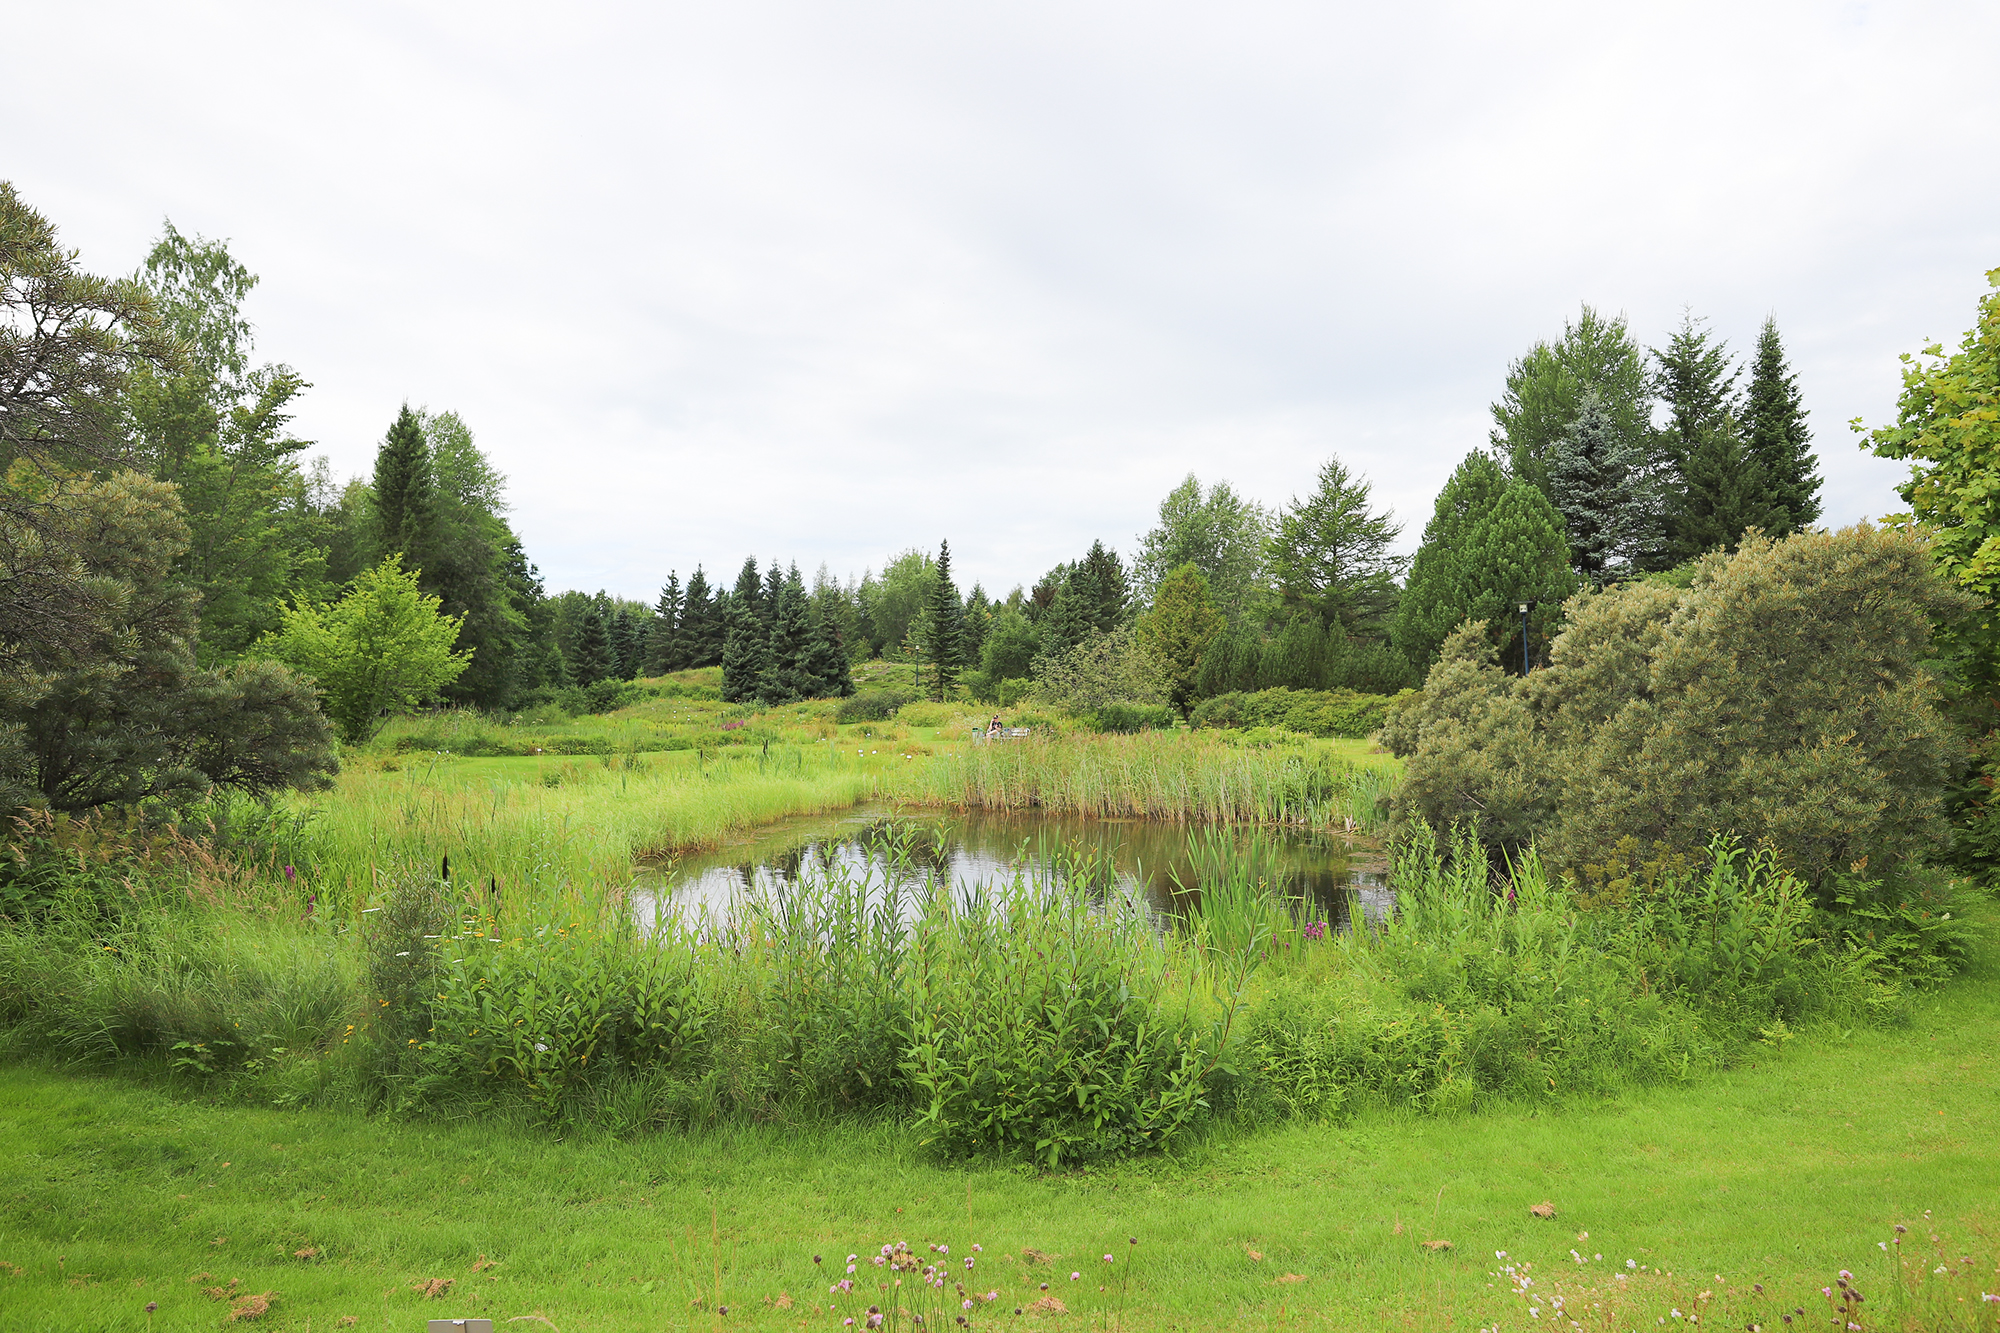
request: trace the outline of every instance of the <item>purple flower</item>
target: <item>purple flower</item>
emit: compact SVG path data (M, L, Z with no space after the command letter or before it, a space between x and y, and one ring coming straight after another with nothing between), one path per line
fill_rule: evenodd
M290 883L294 881L296 876L296 871L293 865L288 864L283 867L283 873L287 882Z
M964 1265L967 1270L971 1270L974 1266L974 1258L969 1256L964 1259Z
M1108 1253L1103 1256L1103 1261L1108 1264L1113 1262L1113 1255Z
M1080 1278L1080 1272L1072 1272L1070 1276L1070 1280L1075 1281Z
M1321 921L1307 922L1303 929L1304 938L1311 941L1319 941L1325 937L1327 927L1325 922Z

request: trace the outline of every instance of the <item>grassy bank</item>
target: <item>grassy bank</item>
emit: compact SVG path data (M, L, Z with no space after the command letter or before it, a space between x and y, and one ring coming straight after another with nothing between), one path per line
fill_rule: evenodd
M1347 1120L1202 1140L1171 1159L1057 1177L933 1165L900 1126L764 1124L622 1142L583 1134L558 1143L525 1126L386 1123L335 1114L208 1105L198 1098L28 1065L0 1072L0 1306L10 1327L62 1330L149 1328L168 1330L217 1327L241 1293L272 1295L262 1328L409 1330L429 1315L541 1316L563 1333L729 1327L838 1330L880 1295L826 1298L835 1267L893 1241L950 1243L954 1262L983 1245L969 1290L1001 1296L975 1309L974 1326L1523 1329L1555 1324L1553 1295L1584 1329L1676 1328L1675 1309L1719 1326L1779 1328L1778 1311L1801 1306L1827 1327L1826 1288L1844 1268L1867 1295L1863 1328L1993 1328L2000 1188L1989 1120L2000 1089L2000 970L1989 948L1969 975L1911 1006L1905 1027L1817 1030L1697 1086L1634 1090L1571 1106L1500 1106L1443 1121L1380 1108ZM1027 1314L1046 1280L1068 1316ZM1534 1277L1534 1304L1512 1289L1495 1251L1516 1276Z

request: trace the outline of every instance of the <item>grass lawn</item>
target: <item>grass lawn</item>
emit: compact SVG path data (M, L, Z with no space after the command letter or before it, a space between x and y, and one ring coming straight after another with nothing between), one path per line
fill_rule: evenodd
M2000 1307L1977 1299L2000 1288L2000 952L1989 944L1974 973L1916 1004L1904 1028L1812 1033L1757 1064L1689 1087L1636 1091L1600 1105L1504 1109L1436 1121L1376 1110L1344 1123L1217 1137L1179 1159L1051 1178L999 1167L948 1170L928 1163L895 1126L750 1127L687 1138L557 1140L523 1125L390 1123L336 1115L209 1105L120 1080L18 1065L0 1070L0 1328L143 1329L175 1330L220 1327L244 1295L271 1295L261 1328L417 1330L430 1318L477 1314L570 1332L724 1327L838 1330L880 1296L867 1257L887 1241L949 1242L954 1269L981 1244L967 1290L1000 1297L973 1310L973 1326L1502 1329L1675 1327L1674 1310L1726 1328L1777 1327L1780 1304L1829 1320L1820 1290L1844 1267L1867 1294L1865 1329L1941 1326L1908 1302L1934 1301L1946 1327L2000 1327ZM855 1299L825 1295L850 1251L862 1256ZM1915 1294L1899 1297L1887 1274L1903 1250ZM1032 1312L1044 1281L1068 1313ZM1898 1221L1911 1226L1901 1251L1882 1251Z

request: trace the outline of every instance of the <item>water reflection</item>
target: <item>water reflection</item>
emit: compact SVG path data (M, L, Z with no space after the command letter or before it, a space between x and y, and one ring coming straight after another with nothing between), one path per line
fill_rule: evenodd
M1115 888L1163 921L1188 904L1179 890L1196 883L1187 826L1150 821L1084 819L1036 812L896 813L883 806L866 806L839 816L792 819L760 830L750 839L656 868L650 884L640 884L643 911L656 893L678 907L721 915L738 902L758 895L781 901L801 881L835 869L877 881L931 879L965 891L982 884L1002 889L1020 873L1028 880L1066 886L1076 877ZM1265 864L1268 879L1287 897L1305 899L1334 930L1348 930L1357 909L1366 921L1380 920L1392 902L1379 852L1352 848L1337 835L1263 829L1221 831Z

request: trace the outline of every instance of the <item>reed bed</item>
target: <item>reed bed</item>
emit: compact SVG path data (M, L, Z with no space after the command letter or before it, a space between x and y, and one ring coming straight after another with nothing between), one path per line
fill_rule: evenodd
M377 766L349 769L335 794L293 807L309 818L271 854L299 867L320 895L348 904L370 896L385 871L409 865L442 868L448 857L454 878L537 894L598 895L631 884L638 861L714 844L733 834L789 815L840 810L881 794L880 771L819 746L780 746L764 751L599 756L558 761L482 760L434 757L391 770Z
M1322 750L1298 746L1248 747L1203 733L1156 733L1121 736L1067 736L979 746L940 756L908 776L897 794L911 804L1002 810L1037 808L1101 818L1137 818L1175 822L1333 824L1354 816L1348 805L1365 772ZM1367 775L1371 797L1380 779Z

